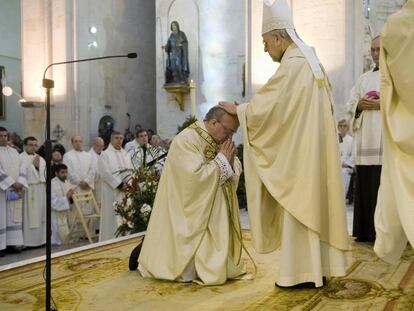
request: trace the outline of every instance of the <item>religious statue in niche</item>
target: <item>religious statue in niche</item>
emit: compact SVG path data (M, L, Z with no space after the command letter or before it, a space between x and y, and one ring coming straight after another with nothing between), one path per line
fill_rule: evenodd
M180 30L179 24L177 21L173 21L170 26L171 34L168 39L167 44L163 47L167 53L167 57L165 77L166 85L171 84L188 84L188 79L190 71L189 69L188 54L188 43L187 38L184 32Z

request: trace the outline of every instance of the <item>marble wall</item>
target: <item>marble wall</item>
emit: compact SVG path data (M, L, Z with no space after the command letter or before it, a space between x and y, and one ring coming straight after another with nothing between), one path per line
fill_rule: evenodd
M364 28L363 47L363 67L364 71L369 70L373 65L373 63L370 54L371 39L380 34L382 29L388 17L388 16L398 11L405 4L406 0L394 0L390 1L384 0L363 0L363 9L364 15L363 24Z
M5 77L3 77L2 85L11 87L14 93L12 96L8 97L3 96L5 109L4 114L4 118L0 117L0 126L7 128L11 132L16 132L20 133L22 121L21 114L21 108L19 104L19 100L21 95L21 57L20 34L21 30L20 25L20 5L19 1L4 1L0 3L0 42L3 42L0 46L0 66L3 66L5 71Z
M98 135L99 120L105 116L113 117L116 129L123 132L128 125L127 112L131 117L132 127L137 123L149 128L156 128L155 83L155 5L153 1L139 0L22 0L22 24L23 82L25 98L39 102L43 98L40 86L43 70L47 64L60 61L114 55L124 55L131 52L138 52L138 59L121 58L67 65L54 66L48 75L56 81L53 89L52 130L59 124L65 133L60 141L68 147L71 135L82 134L87 146L90 139ZM43 109L26 108L24 112L25 123L24 133L43 133L44 114ZM96 26L96 33L90 33L90 26Z
M156 30L157 82L157 127L160 134L164 137L171 137L176 133L177 125L181 124L191 113L190 102L190 96L186 95L185 100L184 111L181 111L172 94L166 92L163 87L164 83L164 71L166 59L166 55L161 47L166 43L170 33L170 23L174 20L179 22L181 30L185 32L189 43L190 78L197 83L196 104L196 116L201 119L208 110L220 100L243 101L242 93L243 89L242 77L246 51L245 40L245 10L244 1L238 0L156 0L156 12L157 26Z
M127 112L131 117L131 127L138 123L145 127L156 128L163 137L174 136L177 127L190 115L190 95L185 96L184 111L181 111L174 97L163 88L166 56L162 47L170 36L170 21L177 20L189 41L190 78L197 83L196 101L197 105L196 116L201 119L208 109L222 99L246 103L274 72L277 66L262 49L261 26L262 1L258 0L86 0L22 0L22 51L23 93L28 100L41 101L43 97L40 86L42 71L48 63L61 60L138 52L138 60L119 59L56 67L50 73L57 83L53 92L52 129L60 124L66 133L61 142L68 144L70 136L76 133L82 134L87 141L98 134L98 122L104 116L112 117L116 122L115 127L122 132L128 125ZM387 16L400 8L405 0L370 0L369 15L363 16L369 0L289 0L298 33L308 44L314 46L331 79L338 117L355 81L369 65L369 29L375 29L370 33L379 32ZM44 110L37 108L26 108L23 114L23 132L43 134ZM93 25L97 28L96 34L90 33L88 28Z

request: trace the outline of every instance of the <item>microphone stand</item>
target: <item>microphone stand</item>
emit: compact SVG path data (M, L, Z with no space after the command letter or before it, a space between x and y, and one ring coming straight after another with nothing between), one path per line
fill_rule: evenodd
M46 79L47 70L54 65L58 65L82 62L113 58L137 58L137 53L130 53L126 55L118 55L98 57L53 63L47 66L43 73L42 85L46 90L46 98L45 102L46 114L46 131L45 150L46 172L46 275L45 279L46 295L45 311L57 310L51 308L51 249L52 251L51 242L51 214L52 210L51 203L51 161L52 141L50 137L50 97L50 92L53 87L54 89L54 80L50 79Z

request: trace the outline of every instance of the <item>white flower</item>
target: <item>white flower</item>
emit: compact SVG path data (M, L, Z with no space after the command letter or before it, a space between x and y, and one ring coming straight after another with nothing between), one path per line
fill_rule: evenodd
M143 204L140 209L140 211L142 214L147 213L148 213L152 210L151 206L147 204Z
M119 202L115 201L113 203L113 207L117 207L118 203Z
M132 206L133 202L131 198L129 197L127 200L126 204L128 205L126 206Z

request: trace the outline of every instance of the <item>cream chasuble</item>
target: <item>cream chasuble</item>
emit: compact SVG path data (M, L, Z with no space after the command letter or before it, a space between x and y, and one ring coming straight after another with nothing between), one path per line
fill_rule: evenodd
M214 285L223 284L227 279L239 277L245 272L244 265L241 261L241 253L242 247L239 241L241 237L238 202L235 194L241 169L240 161L235 160L234 167L236 178L232 177L226 181L220 181L221 174L219 164L215 160L218 148L204 126L203 122L197 122L175 137L172 144L163 170L149 224L139 259L140 270L145 271L144 276L169 280L191 280L204 285Z
M381 78L381 110L383 123L384 143L384 152L381 181L375 215L376 239L374 249L379 257L391 263L396 263L401 256L407 244L407 240L414 246L414 115L414 0L409 0L401 10L390 17L384 27L382 34L382 42L380 58Z
M301 248L307 236L296 239L294 232L301 227L313 233L313 240L306 245L308 256L312 256L314 240L316 237L318 245L323 243L334 248L339 260L337 267L324 275L343 275L345 270L343 250L349 250L343 186L336 128L333 112L329 81L325 80L316 80L305 58L295 44L291 44L285 52L277 71L252 99L250 103L238 107L237 113L244 132L244 164L250 225L254 248L261 253L268 253L282 246L282 258L286 258L282 240L289 238L291 247ZM291 286L298 280L304 282L302 276L306 274L298 270L288 277L280 277L278 284L284 286ZM315 282L317 287L322 281L321 274L311 268L310 275L306 281ZM288 225L287 217L294 219L294 225ZM325 264L319 260L319 270ZM286 231L286 227L291 228L290 233ZM294 260L290 257L290 262L291 266ZM319 256L327 252L319 252Z
M117 188L128 175L128 172L121 173L120 171L126 169L132 169L132 163L129 154L124 149L116 150L110 143L108 148L102 152L98 160L98 170L101 182L101 208L100 231L99 241L102 241L115 238L115 233L119 225L118 221L118 217L115 213L114 202L119 201L124 193Z
M39 167L38 169L32 164L37 154L28 154L25 152L21 152L20 157L22 163L25 168L28 187L27 191L25 191L23 209L23 237L25 246L39 246L46 243L46 166L46 162L41 156L39 159Z
M23 214L23 199L9 200L8 197L11 190L10 188L16 181L27 187L26 176L25 170L20 160L18 152L13 148L7 146L5 147L0 147L0 250L6 248L6 245L15 246L23 245L23 230L22 226Z

